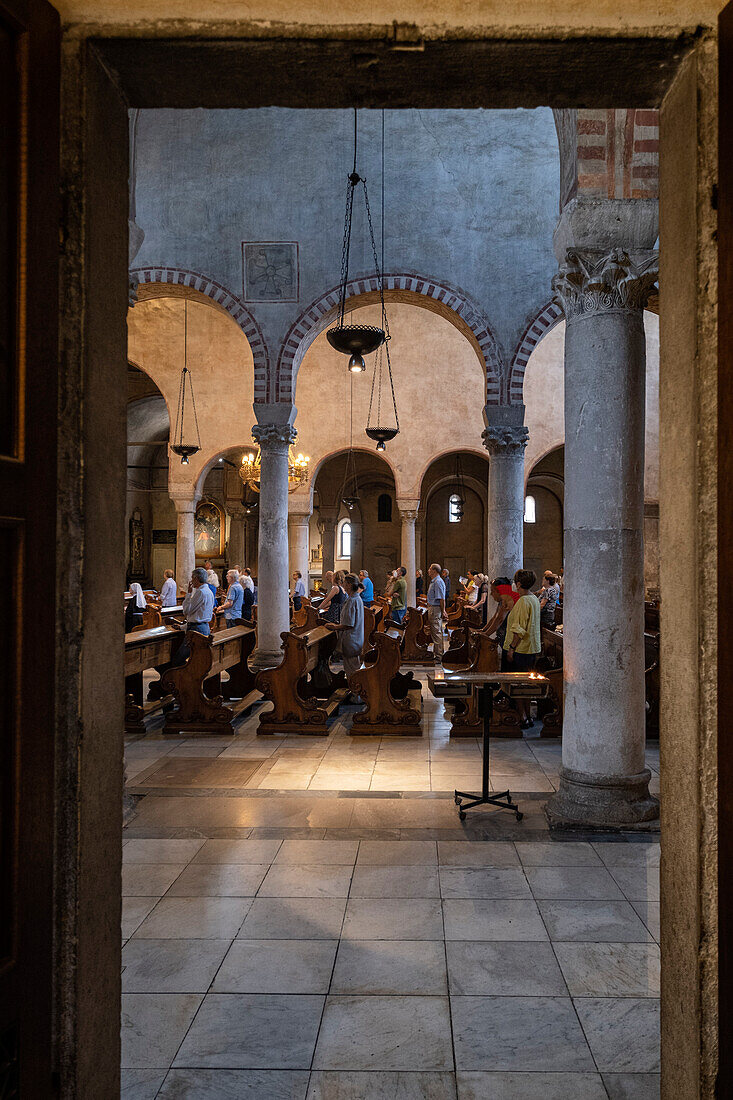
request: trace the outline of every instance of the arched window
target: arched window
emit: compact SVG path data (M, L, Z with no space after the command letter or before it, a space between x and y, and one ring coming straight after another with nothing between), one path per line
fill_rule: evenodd
M535 497L531 495L527 495L525 501L524 522L534 524L536 521L536 504Z
M448 519L450 523L459 523L463 517L463 502L459 494L453 493L449 498L449 502Z
M392 523L392 499L390 495L385 493L380 495L378 498L378 522Z
M352 527L348 520L343 520L340 526L338 544L339 548L338 559L350 559L351 555Z

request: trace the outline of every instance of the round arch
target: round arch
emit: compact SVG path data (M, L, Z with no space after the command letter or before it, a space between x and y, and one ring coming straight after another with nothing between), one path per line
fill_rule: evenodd
M166 286L181 296L186 296L187 292L195 292L188 296L205 298L217 305L233 319L244 334L252 352L254 364L254 402L261 402L266 400L270 370L269 352L260 327L255 318L240 299L215 280L196 272L168 267L145 267L131 269L130 277L139 287L150 286Z
M499 404L502 354L487 318L476 304L461 290L417 274L398 273L383 275L384 297L394 301L410 302L442 315L464 334L472 345L482 365L486 381L486 400L488 404ZM298 369L306 352L318 334L329 325L337 313L339 288L334 287L304 310L287 333L279 354L277 373L269 400L276 402L295 402L295 385ZM374 277L351 280L347 285L347 300L359 298L359 305L367 305L379 300L378 280Z
M313 511L313 498L317 476L327 462L342 455L347 455L349 448L339 447L320 457L314 464L309 478L307 490L309 511ZM377 454L374 448L370 448L363 445L353 445L353 451L357 453L363 453L373 458L375 457L388 468L395 485L395 494L399 495L397 489L398 483L396 470L391 461L382 453Z
M515 405L523 403L523 392L524 376L529 359L534 349L543 337L564 318L564 312L558 301L551 300L530 320L521 337L513 354L506 384L507 388L504 397L504 403Z
M439 460L446 457L454 457L456 453L472 455L484 460L488 471L489 459L488 453L485 449L478 447L471 447L462 446L447 448L438 452L430 457L426 462L421 470L417 484L418 489L421 493L424 479L431 466Z

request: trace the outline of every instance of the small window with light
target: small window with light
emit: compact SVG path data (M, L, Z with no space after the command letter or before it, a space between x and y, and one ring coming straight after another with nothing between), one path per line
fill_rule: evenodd
M536 504L535 497L531 495L527 495L525 499L524 521L525 523L534 524L536 521Z
M457 523L461 521L463 517L463 500L456 492L449 497L449 506L448 519L450 523Z
M339 538L339 559L349 559L351 555L352 527L350 522L346 520L341 523Z

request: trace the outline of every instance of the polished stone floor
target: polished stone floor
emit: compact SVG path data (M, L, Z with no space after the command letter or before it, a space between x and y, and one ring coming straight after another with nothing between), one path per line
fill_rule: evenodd
M526 816L518 823L508 812L476 810L461 824L451 796L453 788L474 789L481 778L478 741L450 741L443 707L424 692L423 738L351 738L346 708L326 739L256 737L257 714L240 719L235 737L164 739L153 723L146 737L127 745L127 784L136 806L123 835L123 1096L128 1100L248 1100L601 1100L650 1100L659 1096L659 847L656 836L549 838L543 804L557 782L561 743L537 737L491 743L494 789L511 788ZM658 753L650 749L647 759L658 785Z

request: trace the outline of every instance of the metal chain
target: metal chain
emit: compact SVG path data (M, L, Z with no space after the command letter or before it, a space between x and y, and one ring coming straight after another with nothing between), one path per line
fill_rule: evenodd
M382 323L385 334L384 350L386 357L396 426L399 431L399 420L397 410L389 349L388 345L391 338L387 316L384 296L383 279L377 252L367 188L367 180L362 179L369 231L378 283L382 315ZM381 396L381 370L379 390Z

